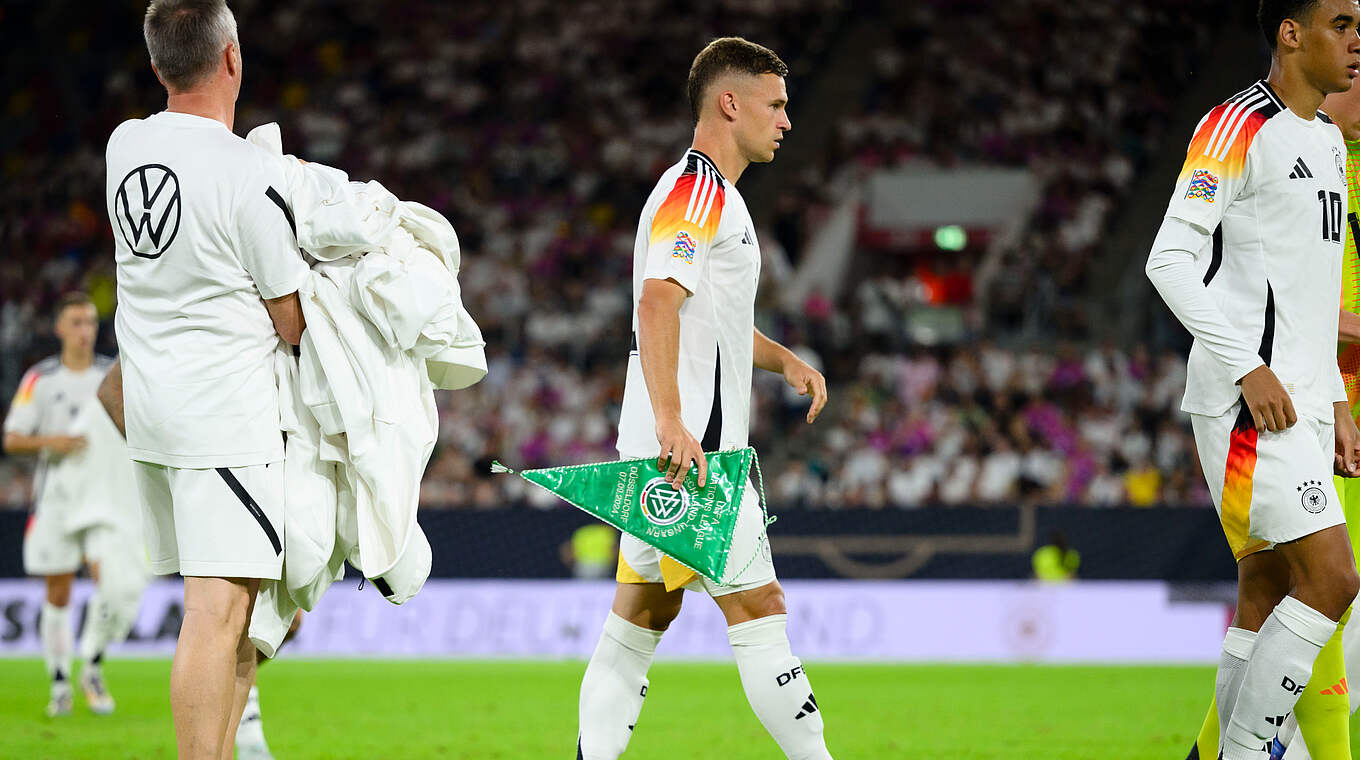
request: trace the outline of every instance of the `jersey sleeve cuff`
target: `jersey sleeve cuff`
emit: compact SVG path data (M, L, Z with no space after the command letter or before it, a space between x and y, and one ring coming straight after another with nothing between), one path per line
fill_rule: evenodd
M263 299L270 300L293 294L299 290L303 282L310 272L309 268L299 260L300 270L295 273L287 279L274 283L255 283Z
M1231 370L1235 378L1234 383L1239 385L1244 377L1262 366L1267 366L1265 362L1257 358L1253 363L1239 363Z
M685 288L689 295L693 295L696 291L698 277L696 272L679 270L679 268L655 267L647 270L644 274L644 280L650 279L659 280L673 280Z

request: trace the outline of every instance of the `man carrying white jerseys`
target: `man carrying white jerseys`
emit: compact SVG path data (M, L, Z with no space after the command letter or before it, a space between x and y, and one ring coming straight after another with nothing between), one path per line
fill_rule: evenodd
M811 424L826 402L825 380L816 370L754 328L754 304L761 262L753 224L735 183L751 162L770 162L790 124L786 114L785 65L771 50L736 37L712 41L693 61L687 90L696 125L692 149L662 176L642 211L635 248L634 281L636 351L630 355L619 429L618 451L625 458L657 457L668 482L677 483L696 465L700 487L707 481L704 452L747 446L752 366L781 373L792 387L814 399L806 420ZM579 709L578 759L613 760L624 752L647 692L646 674L663 633L680 610L684 588L709 592L724 614L741 681L754 712L789 759L827 760L821 713L802 666L788 646L784 594L775 576L756 490L747 483L735 531L731 556L753 562L726 586L702 578L630 535L621 537L615 601L582 682Z
M7 454L37 454L33 511L25 533L23 548L25 573L45 578L47 597L41 612L39 633L52 687L47 713L51 717L69 714L72 708L71 670L73 647L69 602L73 577L83 562L98 586L86 610L79 646L81 665L80 682L90 709L97 714L111 714L115 704L105 685L101 665L106 648L124 639L135 619L147 578L140 520L126 447L96 398L96 391L112 361L93 352L98 325L95 307L84 293L72 293L58 300L54 332L61 342L61 353L36 364L24 376L5 420L3 445Z
M1360 474L1360 433L1351 417L1335 356L1347 192L1342 135L1318 110L1326 94L1346 90L1360 71L1360 5L1354 0L1262 0L1259 17L1273 54L1269 76L1212 110L1199 124L1146 268L1149 277L1177 317L1194 336L1182 409L1190 414L1201 462L1239 572L1239 598L1236 615L1226 635L1215 690L1220 730L1220 756L1229 760L1268 758L1270 743L1307 684L1315 660L1360 587L1332 477L1333 462L1348 475Z
M309 271L298 250L290 211L278 191L283 179L275 158L231 133L243 64L234 20L223 0L152 0L145 15L144 32L153 68L169 93L166 111L122 124L111 135L107 150L107 209L116 244L119 306L116 318L126 436L142 501L153 573L184 575L185 612L171 673L170 693L179 758L231 758L236 728L254 676L257 655L246 633L259 578L279 579L283 560L282 441L274 363L284 340L297 344L304 326L296 290Z

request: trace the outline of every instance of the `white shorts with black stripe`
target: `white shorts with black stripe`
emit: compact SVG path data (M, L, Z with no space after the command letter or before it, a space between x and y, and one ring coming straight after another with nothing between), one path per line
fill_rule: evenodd
M152 573L204 577L280 579L283 560L284 524L283 463L212 469L183 469L134 461L136 481L143 507L145 533Z

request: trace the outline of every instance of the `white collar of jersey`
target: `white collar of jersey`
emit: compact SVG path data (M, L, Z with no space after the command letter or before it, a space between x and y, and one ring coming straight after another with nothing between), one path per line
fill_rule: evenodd
M171 111L166 110L155 114L153 118L165 119L181 123L186 126L227 128L223 122L210 118L188 113Z

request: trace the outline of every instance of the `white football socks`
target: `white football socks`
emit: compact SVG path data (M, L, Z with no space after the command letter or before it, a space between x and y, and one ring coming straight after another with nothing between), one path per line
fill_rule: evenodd
M70 621L70 606L57 607L45 601L41 609L39 628L41 642L49 676L55 682L66 682L70 679L74 638Z
M102 581L91 597L87 607L78 647L78 653L83 665L98 667L107 648L124 640L135 623L140 604L141 587L137 586L129 588L116 586L107 589Z
M639 716L648 686L646 675L663 632L638 627L611 612L606 619L599 642L586 670L581 686L579 708L578 760L616 760L625 750Z
M743 686L751 707L762 724L790 760L832 760L823 740L823 720L816 699L799 660L792 654L786 634L786 615L780 613L728 627L728 634Z
M269 756L269 751L263 729L261 713L259 704L258 687L254 685L249 690L247 701L235 735L235 744L239 757L243 760L247 757Z
M1320 650L1335 631L1337 623L1293 597L1286 596L1276 607L1261 628L1246 669L1222 747L1224 760L1255 760L1262 757L1262 746L1268 746L1286 717L1290 713L1310 678L1313 664Z
M1229 724L1247 666L1258 635L1256 632L1231 626L1225 635L1215 686L1215 698L1219 719L1219 747L1223 746L1224 737Z
M99 667L103 652L109 643L109 633L111 625L111 613L110 606L100 591L96 590L87 605L78 646L78 653L84 668Z

